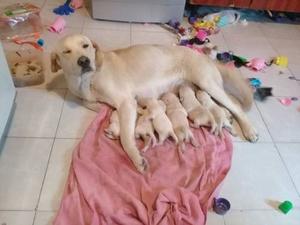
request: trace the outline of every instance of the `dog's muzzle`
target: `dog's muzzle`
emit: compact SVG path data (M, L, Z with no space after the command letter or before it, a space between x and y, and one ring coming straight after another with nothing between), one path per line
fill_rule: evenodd
M92 70L90 63L90 59L89 58L85 56L80 56L77 62L77 63L82 69L82 73L88 72Z

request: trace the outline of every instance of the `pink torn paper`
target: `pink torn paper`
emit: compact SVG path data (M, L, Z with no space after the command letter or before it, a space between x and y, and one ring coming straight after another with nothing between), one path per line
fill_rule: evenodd
M282 99L278 99L281 104L286 106L290 106L292 103L292 102L291 98L280 98Z

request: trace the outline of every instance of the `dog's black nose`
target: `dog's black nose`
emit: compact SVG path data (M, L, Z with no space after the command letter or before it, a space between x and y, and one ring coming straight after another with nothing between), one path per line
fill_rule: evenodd
M81 66L83 68L89 67L90 65L90 59L89 58L85 56L81 56L78 60L77 62L79 66Z

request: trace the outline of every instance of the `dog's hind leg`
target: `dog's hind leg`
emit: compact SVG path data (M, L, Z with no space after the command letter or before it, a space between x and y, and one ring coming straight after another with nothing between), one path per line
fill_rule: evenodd
M199 79L192 81L197 85L201 88L201 89L205 91L217 101L229 110L236 117L245 137L248 141L252 142L256 142L258 139L258 135L255 129L249 120L247 116L240 107L231 100L222 87L220 87L217 83L212 80L197 80Z
M146 160L142 157L136 145L135 140L135 124L137 115L136 111L137 105L135 100L133 99L129 99L121 103L117 109L120 121L120 138L122 146L132 161L139 172L144 172L147 168L147 164Z

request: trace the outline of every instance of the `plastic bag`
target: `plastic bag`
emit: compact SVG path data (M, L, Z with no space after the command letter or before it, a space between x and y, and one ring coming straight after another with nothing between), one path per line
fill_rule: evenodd
M14 37L27 37L33 35L34 33L42 31L43 27L41 21L39 13L40 13L40 8L32 4L28 3L17 3L0 9L0 39L10 39Z

